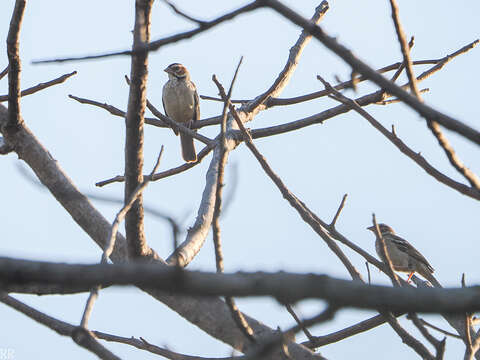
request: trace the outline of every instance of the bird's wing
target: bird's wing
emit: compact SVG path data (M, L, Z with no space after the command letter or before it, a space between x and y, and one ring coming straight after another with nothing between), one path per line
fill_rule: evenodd
M199 96L195 85L192 81L192 83L194 90L194 108L193 121L198 121L200 118L200 113L199 100Z
M162 97L162 103L164 110L166 116L169 117L170 117L167 112L164 99L163 100L163 95Z
M165 115L171 119L170 115L167 112L167 107L166 109L164 98L162 93L162 104L164 109ZM172 127L173 132L178 136L178 130L176 128ZM164 88L165 90L165 87Z
M406 240L396 235L392 234L391 235L391 240L394 245L401 251L406 253L421 263L422 263L432 272L434 271L433 267L432 267L423 255L417 250Z

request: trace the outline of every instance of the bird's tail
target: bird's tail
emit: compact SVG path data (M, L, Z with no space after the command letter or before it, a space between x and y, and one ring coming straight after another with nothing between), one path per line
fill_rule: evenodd
M419 271L420 275L421 275L426 279L435 287L442 288L442 286L436 279L430 271L426 271L425 269L421 269L424 271Z
M180 136L182 150L182 154L183 158L186 162L195 162L197 159L193 138L191 136L181 133Z

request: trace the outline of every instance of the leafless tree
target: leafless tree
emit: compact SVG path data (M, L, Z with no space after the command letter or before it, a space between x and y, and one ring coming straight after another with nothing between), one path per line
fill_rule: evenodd
M476 287L444 289L435 278L430 283L414 277L415 286L397 277L390 262L381 262L341 232L336 225L348 198L345 194L331 220L321 219L301 198L288 188L255 144L255 140L298 130L352 111L366 119L375 129L434 180L471 199L480 200L480 182L475 173L466 167L443 132L443 127L480 146L480 132L465 123L426 104L422 99L421 82L476 46L479 40L472 42L439 59L414 61L410 55L413 39L408 43L400 22L396 0L390 0L393 23L403 55L401 61L376 70L363 62L319 25L330 9L326 1L321 2L308 20L276 0L256 0L213 20L203 21L188 15L171 3L172 11L196 24L192 30L155 40L150 40L150 25L153 0L136 0L135 5L135 23L131 50L78 57L43 60L39 62L70 62L122 56L131 58L131 70L128 79L129 95L125 110L93 100L70 95L76 101L103 109L126 121L125 173L97 183L99 188L115 182L125 182L124 202L113 223L109 223L72 181L28 127L21 114L21 98L64 81L76 73L68 74L25 90L20 90L21 67L19 35L27 0L16 0L8 35L8 66L0 76L8 75L8 94L0 99L8 102L8 108L0 104L0 153L7 154L13 152L32 169L36 176L81 228L103 250L99 264L84 265L31 261L4 257L0 259L0 301L63 336L71 337L75 342L103 359L118 359L106 342L119 342L171 359L199 359L152 344L143 338L123 337L92 330L88 324L95 301L104 287L118 285L136 286L167 306L211 336L226 343L244 355L236 357L271 359L285 357L295 359L324 358L317 350L327 345L370 330L386 322L422 359L443 359L446 341L431 334L431 328L461 339L465 345L464 359L479 358L480 334L475 328L474 312L480 310L480 298ZM188 39L242 14L254 12L261 8L270 8L300 28L301 34L291 48L285 66L266 91L251 99L231 99L241 61L237 67L234 78L228 88L213 76L219 97L202 96L206 100L223 102L223 113L216 117L197 121L191 129L168 118L147 99L148 56L163 46ZM344 266L352 280L346 281L326 275L279 273L245 273L223 274L220 216L222 212L224 172L228 157L241 143L245 144L286 201L323 241ZM169 215L161 214L172 225L174 250L165 260L149 245L144 229L145 210L142 193L149 183L187 171L206 159L212 153L195 223L191 225L181 243L177 242L181 226ZM396 135L395 128L387 129L364 108L368 105L402 102L422 117L455 170L465 181L459 181L441 171ZM325 89L293 98L280 98L281 94L296 69L302 52L310 41L319 41L351 67L351 80L331 85L320 77ZM159 172L163 147L151 172L144 175L143 132L144 125L170 127L192 136L205 145L199 152L197 161ZM86 293L90 292L80 324L71 324L45 314L19 301L11 293L46 295ZM305 118L268 127L251 130L244 127L262 111L304 102L327 96L339 102L336 106ZM287 329L276 330L241 312L234 297L268 296L285 305L296 324ZM332 333L318 336L308 329L316 324L331 321L339 310L348 307L375 310L377 315ZM184 270L203 247L211 227L213 231L218 274ZM379 269L392 280L393 287L370 284L352 262L354 256ZM314 317L301 319L291 306L302 299L323 300L327 305ZM347 97L345 89L354 89L364 80L375 84L379 90L354 98ZM418 312L437 314L448 322L454 330L442 330L419 317ZM421 337L408 332L396 319L405 314L419 330ZM218 136L210 138L196 131L206 127L218 128ZM414 70L416 65L430 65L429 69L416 76ZM302 343L295 341L295 333L303 332L309 340ZM398 85L399 76L405 70L409 82ZM125 237L117 230L125 219ZM146 107L154 115L150 118L145 116Z

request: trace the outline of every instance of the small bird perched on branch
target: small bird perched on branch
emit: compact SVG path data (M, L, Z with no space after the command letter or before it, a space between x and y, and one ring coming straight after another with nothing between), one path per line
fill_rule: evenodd
M173 63L163 70L168 74L169 79L163 87L162 101L165 112L168 117L177 122L181 123L187 127L192 128L193 123L200 119L199 98L195 85L190 79L190 75L187 69L181 64L177 63ZM182 157L187 162L195 162L197 159L193 138L186 134L180 132L180 136L182 151ZM178 129L173 129L176 135L178 135Z
M439 283L433 278L434 269L420 252L413 247L409 242L396 235L393 229L387 225L382 223L378 224L381 236L384 240L388 254L390 258L393 267L396 271L409 273L408 282L416 271L418 273L435 285ZM375 248L377 253L384 263L387 263L383 256L380 239L376 236ZM375 225L367 228L375 234Z

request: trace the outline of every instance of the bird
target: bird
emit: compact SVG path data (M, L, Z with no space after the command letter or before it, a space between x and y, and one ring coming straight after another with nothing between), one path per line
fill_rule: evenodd
M185 66L179 63L173 63L163 70L168 74L168 80L163 87L162 98L163 105L166 115L173 120L182 124L191 129L194 122L199 120L200 116L199 98L195 84L191 81L189 72ZM194 144L193 137L184 133L180 133L181 146L183 159L187 162L193 162L197 161L197 157ZM178 129L173 129L176 135L178 135Z
M378 224L381 236L384 240L388 254L390 258L393 267L395 271L410 273L406 282L409 282L414 273L417 272L436 286L438 283L433 276L434 269L422 254L417 250L406 240L396 235L393 229L389 226L383 223ZM378 255L381 258L383 262L386 262L384 258L380 240L376 234L374 226L366 228L373 232L376 236L375 248Z

